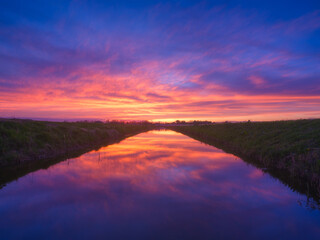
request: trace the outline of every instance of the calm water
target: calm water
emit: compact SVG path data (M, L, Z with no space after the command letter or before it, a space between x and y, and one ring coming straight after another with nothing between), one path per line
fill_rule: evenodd
M170 131L153 131L129 138L118 144L108 146L99 150L85 154L78 158L68 160L53 166L46 170L39 170L9 184L0 190L0 239L211 239L320 239L320 211L305 207L306 197L293 192L275 179L237 158L218 149L203 144L186 136Z

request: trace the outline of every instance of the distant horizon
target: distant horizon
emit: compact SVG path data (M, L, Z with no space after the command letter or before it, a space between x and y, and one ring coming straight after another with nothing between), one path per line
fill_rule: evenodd
M207 122L205 121L216 123L221 123L228 122L232 123L243 122L249 122L247 121L254 122L262 122L283 121L288 121L305 120L309 120L320 119L320 118L305 118L293 119L289 119L267 120L257 120L257 121L249 119L245 120L234 121L228 120L217 121L211 120L202 120L196 119L190 120L176 119L168 121L143 120L118 119L107 119L83 118L73 119L53 118L34 118L28 117L30 118L8 117L9 118L4 117L0 117L0 121L2 119L8 119L29 120L38 121L59 122L78 122L85 121L92 122L96 121L107 122L117 121L122 122L140 122L161 123L173 123L177 121L184 122L188 123L196 121L203 122Z

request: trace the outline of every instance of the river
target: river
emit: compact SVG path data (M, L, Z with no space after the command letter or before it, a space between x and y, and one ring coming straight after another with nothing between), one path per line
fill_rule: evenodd
M184 135L171 131L151 131L128 138L117 144L110 145L75 158L64 161L45 169L38 170L6 185L0 191L0 239L320 239L320 211L311 207L306 196L296 193L276 179L236 157L221 150L201 143Z

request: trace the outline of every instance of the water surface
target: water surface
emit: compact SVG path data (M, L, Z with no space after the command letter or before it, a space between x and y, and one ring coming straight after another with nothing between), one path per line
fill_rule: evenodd
M294 192L275 179L256 168L247 164L240 159L211 146L206 145L181 134L170 131L151 131L127 139L118 144L111 145L52 166L48 169L37 171L12 182L0 190L0 239L221 239L320 239L320 215L318 210L314 210L306 206L307 198Z

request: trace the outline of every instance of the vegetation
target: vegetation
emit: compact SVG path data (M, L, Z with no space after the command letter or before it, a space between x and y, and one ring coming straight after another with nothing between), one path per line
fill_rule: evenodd
M50 122L14 119L0 119L0 185L10 180L15 179L29 172L40 168L44 168L70 157L75 157L93 149L97 149L108 144L118 141L132 135L152 129L156 127L167 128L177 131L201 141L215 146L240 157L244 160L268 172L293 189L306 194L315 196L320 200L320 119L310 120L283 121L271 122L218 123L204 122L176 122L172 124L152 124L145 122L140 123L108 122Z
M281 171L282 174L287 173L293 178L303 179L302 183L307 183L306 189L311 188L317 192L318 196L320 195L320 119L313 120L278 121L274 122L263 122L225 123L201 125L179 126L174 126L170 128L201 141L215 146L234 154L251 163L264 169Z
M36 160L60 157L70 153L85 149L89 150L119 139L148 130L151 125L145 122L141 123L107 122L108 123L98 122L49 122L28 120L10 119L0 119L0 166L16 165L20 163Z

